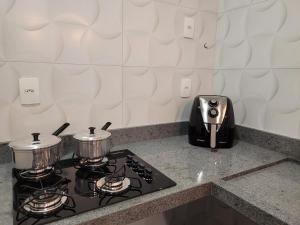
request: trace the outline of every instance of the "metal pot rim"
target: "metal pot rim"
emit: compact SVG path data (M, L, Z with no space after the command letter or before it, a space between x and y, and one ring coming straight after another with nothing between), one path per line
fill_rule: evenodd
M40 135L39 140L40 141L32 141L32 138L30 137L10 142L9 145L9 147L13 149L15 151L29 151L43 149L56 146L57 145L61 142L61 138L58 137L53 135Z
M97 141L104 140L110 137L111 135L111 133L107 131L103 130L100 130L96 132L93 134L88 133L90 132L85 131L78 133L74 135L73 134L73 138L79 141L89 142L92 141Z

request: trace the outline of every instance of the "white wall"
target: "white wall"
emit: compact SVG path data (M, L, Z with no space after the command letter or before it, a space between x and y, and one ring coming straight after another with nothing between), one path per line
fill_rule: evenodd
M214 75L214 85L215 93L227 95L231 97L234 103L236 118L238 124L292 137L300 138L300 18L300 0L224 0L220 2L220 9L218 17L216 71Z
M110 119L114 128L188 120L191 99L179 99L179 82L182 77L190 77L193 82L193 95L211 93L212 70L214 63L215 36L217 13L217 0L25 0L0 0L0 143L33 132L50 132L67 120L73 125L64 133L73 133L90 125L99 126ZM41 94L41 104L34 106L22 106L19 99L18 82L19 77L36 77L40 78ZM194 17L196 24L195 40L183 39L183 16ZM206 41L211 49L207 50L203 46Z
M1 0L0 5L0 142L4 142L31 132L51 132L63 122L68 121L73 125L64 133L73 133L90 125L99 125L108 120L112 120L114 128L188 120L191 99L179 99L179 82L182 77L190 77L193 81L193 95L211 93L212 75L215 93L230 96L234 102L237 124L298 138L300 134L300 28L299 0L218 0L203 0L20 0ZM36 106L21 106L18 95L18 78L25 77L40 77L41 93L41 104ZM196 34L194 40L182 39L183 16L193 16L196 21ZM215 61L215 39L216 19L218 26ZM209 50L203 48L204 43L208 43Z

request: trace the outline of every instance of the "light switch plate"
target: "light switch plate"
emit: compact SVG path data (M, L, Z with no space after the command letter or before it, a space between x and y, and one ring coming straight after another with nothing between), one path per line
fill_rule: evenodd
M26 78L28 77L25 78L21 78L20 77L19 82L20 100L22 105L40 104L39 85L39 79L35 77Z
M191 79L187 78L183 78L182 80L181 78L180 96L183 98L187 98L191 96L192 88L192 83Z
M194 37L194 18L190 17L185 17L184 20L184 37L187 38L193 39Z

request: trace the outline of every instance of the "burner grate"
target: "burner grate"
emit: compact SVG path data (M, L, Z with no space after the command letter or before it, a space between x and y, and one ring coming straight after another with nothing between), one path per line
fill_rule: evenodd
M24 210L28 212L28 213L39 214L47 214L59 209L66 203L67 199L67 195L62 190L61 192L53 193L46 192L38 196L32 196L25 200L23 206Z
M115 195L120 195L123 193L133 189L134 188L137 190L142 188L142 184L139 179L131 177L126 177L126 166L124 165L113 173L100 179L96 182L96 189L99 194L100 192L100 198L102 194ZM137 180L138 182L138 186L135 186L131 184L131 180Z
M37 182L32 183L26 183L18 185L18 188L24 192L22 195L19 195L18 202L16 219L18 224L22 224L26 221L30 219L34 218L38 221L43 218L53 216L57 216L61 210L74 210L74 214L76 206L74 199L68 194L68 186L69 180L65 178L59 177L59 179L51 185L44 183L42 179Z
M92 171L96 170L100 170L105 167L108 166L117 164L115 159L112 160L111 158L110 160L106 157L93 159L83 158L78 158L73 152L72 159L74 163L74 167L77 169L81 169L79 168L86 169Z
M135 193L134 195L135 197L139 196L143 194L142 189L142 185L141 181L137 178L131 177L125 178L131 181L128 187L123 191L114 192L108 191L101 191L99 197L99 206L104 206L109 204L113 201L119 199L128 199L132 198L134 192Z
M28 181L38 181L47 178L56 173L55 172L54 167L46 167L48 168L37 170L19 170L15 169L14 172L17 178L22 179Z

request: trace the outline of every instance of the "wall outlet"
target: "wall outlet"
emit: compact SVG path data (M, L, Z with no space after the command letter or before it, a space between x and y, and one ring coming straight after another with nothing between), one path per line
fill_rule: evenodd
M194 37L194 18L190 17L185 17L184 20L184 38L186 38L193 39Z
M192 82L190 78L185 78L181 79L180 95L180 97L185 98L187 98L191 96L192 88Z
M21 78L20 77L19 82L20 100L22 105L40 104L39 85L39 79L35 77L27 78L27 77L25 78Z

